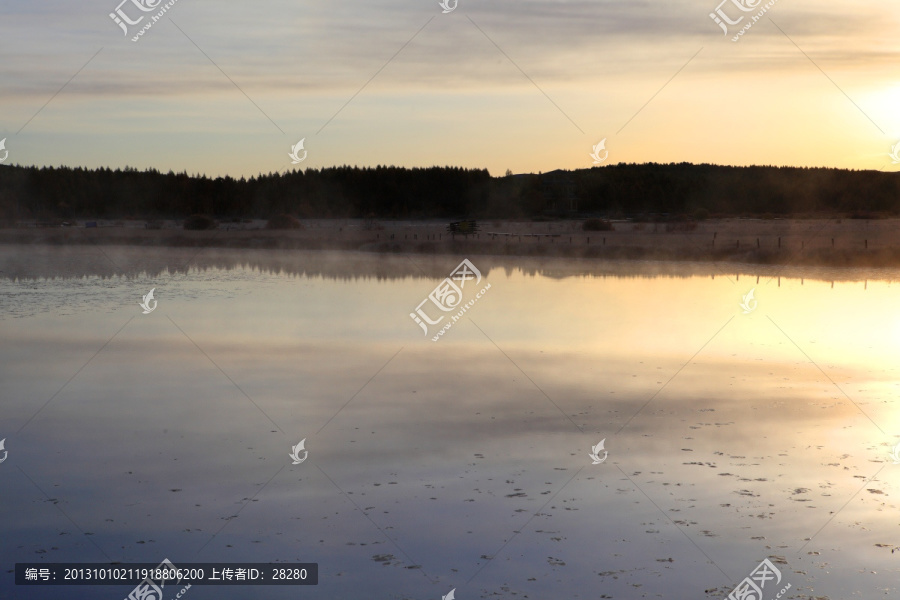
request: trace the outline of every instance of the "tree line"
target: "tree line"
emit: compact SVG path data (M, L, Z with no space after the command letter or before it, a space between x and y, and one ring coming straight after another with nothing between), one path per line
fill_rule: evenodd
M124 218L181 218L193 214L206 214L218 218L268 218L285 213L301 218L534 218L560 216L634 217L644 215L678 215L696 218L721 215L793 215L837 213L873 216L900 214L900 173L766 166L734 167L710 164L615 164L580 170L492 177L487 170L452 167L408 168L390 166L364 167L345 166L266 174L240 179L132 169L0 166L0 219L8 222L19 219Z

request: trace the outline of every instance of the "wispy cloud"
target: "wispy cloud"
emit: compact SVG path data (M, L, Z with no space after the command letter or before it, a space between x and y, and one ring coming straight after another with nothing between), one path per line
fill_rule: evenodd
M377 131L383 139L369 143L399 162L414 154L427 162L463 161L446 123L466 122L465 134L512 141L525 132L543 137L556 166L575 166L576 144L592 143L618 129L652 97L653 101L626 130L633 145L651 124L658 128L657 110L681 116L665 126L664 138L694 140L666 156L676 160L751 161L746 144L732 152L705 143L720 134L695 115L715 113L723 100L739 89L746 107L776 96L785 112L798 102L821 107L834 101L835 88L810 63L804 52L868 113L886 112L877 96L891 82L900 49L894 42L900 8L871 0L850 4L833 0L781 0L741 43L732 43L710 19L715 0L634 1L460 0L458 10L442 16L436 1L343 2L274 0L262 6L235 1L181 0L136 44L108 17L117 0L93 0L77 3L50 0L39 4L9 3L0 6L1 131L16 131L98 48L104 50L30 125L23 135L64 136L91 130L95 136L124 136L115 148L127 146L124 137L151 128L161 137L195 131L218 135L273 134L283 144L280 132L260 116L260 110L297 138L316 130L350 98L352 102L311 146L355 157L352 146ZM660 132L622 155L624 140L611 140L613 160L661 160ZM35 137L9 141L20 159L39 163L54 156ZM521 154L519 140L493 168L532 169L548 157ZM102 164L123 153L100 141L85 155ZM846 116L839 97L830 120L861 128L854 115ZM529 122L515 131L492 115L501 106L512 122ZM771 113L765 119L775 136L781 119L796 119ZM211 156L207 141L197 137L193 154ZM828 118L824 108L812 108L808 118L810 123ZM585 134L573 129L547 99L556 104ZM422 144L458 151L431 155ZM243 138L231 147L267 143ZM653 96L677 71L679 76L658 96ZM703 52L682 71L683 64L701 48ZM147 164L151 157L132 156L134 163ZM489 162L469 152L465 161ZM821 162L810 145L809 163ZM395 120L386 138L382 124ZM334 153L319 158L341 162Z

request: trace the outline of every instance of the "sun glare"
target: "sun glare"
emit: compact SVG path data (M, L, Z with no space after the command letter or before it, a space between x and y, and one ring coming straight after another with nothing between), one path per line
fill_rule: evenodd
M900 106L900 83L890 85L872 90L865 95L861 106L868 107L872 111L870 115L886 133L892 145L900 141L900 115L897 111L897 107Z

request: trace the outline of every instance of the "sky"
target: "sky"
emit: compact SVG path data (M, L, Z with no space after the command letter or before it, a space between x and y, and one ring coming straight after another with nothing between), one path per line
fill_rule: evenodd
M380 2L297 0L167 0L170 6L140 37L134 38L167 3L162 0L3 0L0 4L0 133L9 154L1 164L149 169L235 177L338 165L456 166L487 169L494 175L641 162L684 162L735 165L780 165L900 171L889 154L900 139L900 4L878 0L600 0L444 0L384 0ZM127 33L109 16L118 10L136 25L126 25ZM294 165L289 153L302 139L301 161ZM738 22L723 31L710 14Z

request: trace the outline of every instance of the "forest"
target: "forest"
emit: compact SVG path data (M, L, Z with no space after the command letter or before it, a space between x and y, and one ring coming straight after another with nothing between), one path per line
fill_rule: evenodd
M381 218L404 219L461 218L530 218L598 216L612 218L702 218L718 216L793 216L839 214L869 218L900 214L900 174L893 172L764 166L734 167L709 164L621 164L571 171L493 176L487 170L452 167L408 168L390 166L364 167L344 166L265 174L249 178L213 177L159 171L7 166L0 167L0 221L9 223L24 219L125 218L161 219L203 214L218 218L268 218L284 214L302 218Z

